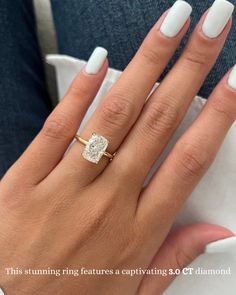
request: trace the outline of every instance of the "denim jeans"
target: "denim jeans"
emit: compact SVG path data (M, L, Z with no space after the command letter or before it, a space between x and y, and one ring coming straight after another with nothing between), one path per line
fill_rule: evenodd
M31 0L0 0L0 96L0 178L5 172L15 161L19 157L41 128L44 121L50 112L50 105L44 78L43 66L35 31L35 22Z
M44 77L43 64L37 40L35 28L35 21L32 4L32 0L0 0L0 82L0 178L23 152L38 132L52 109ZM60 53L69 55L87 60L94 47L100 45L108 49L110 66L123 70L131 59L149 30L166 8L172 5L174 1L160 0L129 0L125 1L115 0L51 0L56 28L59 48ZM235 24L217 63L200 91L200 95L207 97L220 79L225 73L236 61L236 26ZM193 7L193 18L191 28L192 30L205 9L210 6L213 0L200 1L188 0ZM180 54L189 34L188 34L181 45L162 78L174 63Z

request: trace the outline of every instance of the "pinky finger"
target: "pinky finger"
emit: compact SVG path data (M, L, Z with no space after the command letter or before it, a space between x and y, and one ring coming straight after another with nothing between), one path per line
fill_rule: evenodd
M63 99L49 116L40 132L18 161L13 166L8 173L14 173L26 181L31 182L28 184L37 184L49 174L55 167L61 159L76 133L88 108L95 97L103 81L107 71L108 63L106 57L108 52L103 48L97 47L92 54L85 68L78 75L72 83L67 93Z

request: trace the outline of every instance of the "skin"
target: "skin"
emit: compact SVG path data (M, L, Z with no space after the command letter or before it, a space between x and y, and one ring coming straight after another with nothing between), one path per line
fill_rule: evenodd
M210 97L205 107L197 119L179 140L165 161L147 186L143 188L144 180L153 164L158 158L183 118L193 98L197 93L220 53L231 26L231 19L222 33L217 39L208 39L200 32L205 15L201 19L190 39L181 57L159 87L146 102L146 98L171 58L188 28L190 19L176 38L168 38L162 35L159 29L166 12L148 34L139 50L118 81L106 95L81 134L85 138L89 138L93 132L104 135L110 142L109 152L119 151L111 163L104 157L98 165L91 164L81 156L84 147L76 142L65 156L64 155L105 76L108 66L107 60L97 75L87 75L84 70L77 76L63 100L50 115L41 131L18 161L10 169L0 183L0 217L5 221L0 223L0 262L1 268L0 283L7 295L40 294L160 294L174 281L174 274L165 277L140 275L132 277L123 275L81 276L73 278L64 275L57 278L50 276L11 276L6 274L5 267L28 269L52 268L59 269L67 268L76 269L84 267L90 269L132 269L141 268L182 269L203 252L205 245L213 241L233 236L232 232L219 226L202 224L188 226L174 231L170 231L172 224L184 203L213 161L224 138L236 117L236 92L227 85L228 74L223 78Z

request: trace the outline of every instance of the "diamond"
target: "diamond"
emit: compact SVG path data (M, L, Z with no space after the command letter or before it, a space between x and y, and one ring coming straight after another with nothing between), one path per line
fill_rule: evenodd
M107 148L109 143L107 139L100 135L96 134L92 134L84 150L82 155L84 158L85 159L91 162L96 164L99 162Z

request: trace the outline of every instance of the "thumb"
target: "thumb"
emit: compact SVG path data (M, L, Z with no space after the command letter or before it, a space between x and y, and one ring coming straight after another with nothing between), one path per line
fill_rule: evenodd
M181 228L169 234L148 268L151 269L157 268L159 270L179 269L181 270L191 263L198 256L203 253L206 246L208 244L215 241L228 238L234 236L232 232L220 226L203 224L195 224L197 225L192 225ZM145 275L139 288L138 294L158 295L163 293L168 286L172 283L176 276L174 275L161 276L153 275Z

